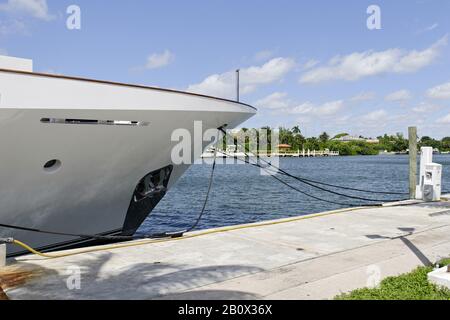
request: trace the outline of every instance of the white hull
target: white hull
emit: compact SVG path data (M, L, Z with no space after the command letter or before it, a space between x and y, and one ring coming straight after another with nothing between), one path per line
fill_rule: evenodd
M229 101L171 91L37 74L5 71L0 71L0 224L6 224L76 234L100 234L121 232L136 187L140 180L149 173L172 164L171 157L172 148L178 143L171 141L172 132L178 128L188 129L194 137L194 121L202 121L204 130L228 125L232 129L252 116L256 111L249 106ZM13 237L37 248L44 248L80 240L75 237L54 236L0 228L0 237ZM137 121L146 124L141 126L90 124L45 123L41 119L69 119ZM169 189L187 169L188 165L174 166L169 183ZM46 162L53 159L61 160L61 167L55 172L47 172L43 167ZM15 254L22 250L10 247L8 254Z

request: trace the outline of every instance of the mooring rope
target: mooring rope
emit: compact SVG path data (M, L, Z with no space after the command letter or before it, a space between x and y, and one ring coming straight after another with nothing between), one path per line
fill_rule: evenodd
M353 191L364 192L376 194L397 195L402 195L405 193L388 192L365 190L335 185L295 176L274 165L257 155L257 159L267 164L266 168L258 163L254 163L223 152L227 156L257 167L263 169L268 173L276 180L286 186L310 198L320 201L342 206L361 208L366 207L379 207L384 205L382 203L372 204L359 204L341 203L336 201L319 198L288 183L275 175L274 173L280 172L282 176L286 176L314 188L339 196L354 199L373 202L387 202L387 201L360 197L339 193L313 184L316 184ZM219 137L214 153L214 159L209 179L208 187L203 205L198 217L193 225L188 229L176 232L134 236L117 236L95 235L67 233L18 226L6 224L0 224L1 228L11 229L46 234L75 237L83 239L88 239L114 241L151 240L175 239L183 237L185 233L190 232L196 229L204 215L209 199L212 188L217 161L217 146L219 142ZM20 246L34 254L49 258L62 257L68 255L48 255L38 251L18 240L8 238L9 243L13 243ZM247 148L244 145L246 159L250 159ZM217 129L227 135L223 128ZM395 202L400 200L389 200Z
M313 180L307 179L300 177L295 176L276 166L275 166L258 155L256 155L257 160L259 160L265 163L269 166L273 168L277 171L286 176L296 180L302 183L325 192L339 196L348 198L353 199L372 202L382 202L395 201L406 200L404 199L389 200L383 199L374 199L361 197L345 194L324 188L313 184L312 182L320 184L325 184L320 182L316 182ZM240 144L237 145L245 149L244 154L246 158L250 159L249 153L250 153L247 147ZM355 191L363 192L380 193L377 191L365 191L361 189L355 189ZM248 161L243 161L263 169L265 168L257 163L253 164ZM327 185L335 188L339 188L343 189L348 188L335 185L329 184ZM397 195L400 193L385 193L384 194ZM233 159L242 160L238 157L234 156ZM227 135L226 131L222 129L221 132ZM321 201L328 202L323 199L320 198ZM334 204L342 205L338 203Z

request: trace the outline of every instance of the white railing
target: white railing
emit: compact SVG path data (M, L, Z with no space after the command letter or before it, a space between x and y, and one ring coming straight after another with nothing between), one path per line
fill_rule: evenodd
M340 156L339 151L321 150L319 151L315 150L311 150L307 149L309 150L304 150L296 152L275 152L270 154L270 156L277 157L327 157ZM218 149L217 157L221 158L232 157L245 157L245 153L241 152L228 152L225 154ZM213 150L209 150L203 154L201 158L211 158L215 156ZM259 156L267 156L267 153L259 153ZM256 155L253 154L248 154L252 157Z
M273 154L274 156L285 157L319 157L336 156L340 156L339 151L321 150L319 151L315 150L311 150L307 149L309 150L304 150L296 152L297 153L289 152L278 152Z

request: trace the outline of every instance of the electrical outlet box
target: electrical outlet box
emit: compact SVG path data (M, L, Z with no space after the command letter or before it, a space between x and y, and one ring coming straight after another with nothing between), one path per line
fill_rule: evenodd
M434 163L430 163L425 166L424 182L423 195L423 200L429 202L436 201L440 201L441 197L442 170L442 165Z

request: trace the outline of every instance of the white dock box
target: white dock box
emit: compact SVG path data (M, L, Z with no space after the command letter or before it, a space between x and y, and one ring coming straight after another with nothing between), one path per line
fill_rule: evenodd
M442 170L442 165L434 163L430 163L425 166L424 186L423 191L423 200L431 202L432 201L440 201L441 197L441 192Z

